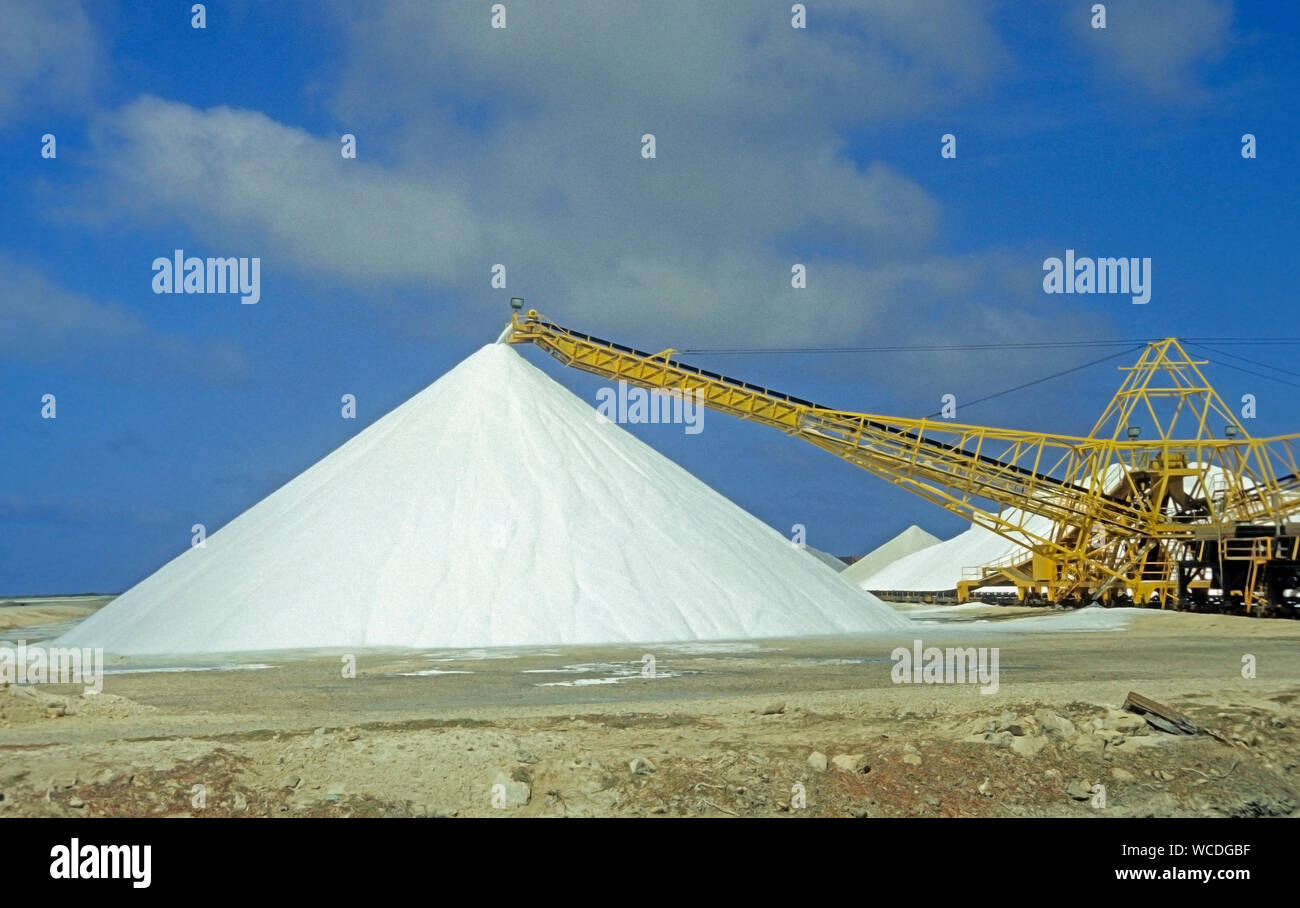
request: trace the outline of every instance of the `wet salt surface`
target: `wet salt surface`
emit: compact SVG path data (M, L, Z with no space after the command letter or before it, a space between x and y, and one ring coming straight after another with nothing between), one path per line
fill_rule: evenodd
M509 659L532 656L561 656L559 652L551 650L542 650L530 648L472 648L468 649L448 649L422 653L420 658L427 658L437 662L466 661Z
M4 637L0 639L0 645L11 647L16 647L21 640L30 645L46 642L58 637L80 623L84 618L77 618L72 620L36 624L7 630Z
M771 647L748 641L717 641L709 642L663 643L655 645L657 650L685 654L716 654L779 651L780 647Z
M862 665L892 661L885 657L863 657L861 658L810 658L800 659L795 662L785 663L781 666L795 668L815 666L833 666Z
M104 675L117 675L192 672L261 670L272 669L276 665L260 662L248 662L232 660L214 661L210 659L187 657L176 659L159 658L133 659L114 658L111 654L105 654ZM69 621L49 622L10 630L4 638L0 638L0 647L16 649L20 643L29 648L52 648L62 646L55 639L85 619L78 618Z
M272 669L277 666L261 663L251 663L247 664L224 664L193 666L149 666L104 668L104 675L150 674L155 673L195 672L214 671L250 671Z
M605 678L590 678L576 679L572 681L554 682L540 683L534 686L543 687L570 687L596 685L610 684L614 684L631 679L628 677L609 677Z
M534 685L540 687L569 687L619 683L625 681L642 679L651 680L679 677L685 674L705 674L700 671L673 671L656 668L653 675L643 674L646 664L638 660L634 662L606 663L584 663L567 665L552 669L534 669L524 670L523 674L601 674L605 677L576 678L572 680L545 682L539 682Z
M496 669L466 663L523 661L529 667L514 669L518 674L553 678L529 677L528 686L554 688L614 685L639 679L662 680L697 674L715 674L719 667L714 661L730 662L777 654L813 643L831 652L804 659L793 653L788 667L821 668L867 666L889 661L891 649L919 637L928 644L965 639L977 634L996 646L1001 633L1080 633L1123 630L1136 615L1153 615L1159 610L1134 608L1062 610L1045 608L1039 613L1027 614L1019 608L1001 616L980 603L957 606L897 606L899 612L912 619L912 626L889 634L837 635L800 639L611 644L606 646L403 649L399 648L280 650L218 654L206 656L108 657L105 674L122 675L160 673L267 670L287 663L343 656L355 657L362 671L390 664L389 676L413 678L476 674ZM78 621L36 625L7 633L13 640L0 640L0 645L16 647L18 639L43 647ZM580 654L621 650L630 656L653 655L657 660L654 678L645 677L643 658L622 661L563 661ZM703 662L708 668L683 668L685 664ZM561 664L546 665L553 658Z
M1003 615L987 612L988 606L980 603L970 603L961 605L913 607L903 604L895 606L918 626L941 627L958 632L966 630L987 630L1019 632L1066 632L1124 630L1136 616L1156 614L1175 614L1170 610L1162 611L1158 609L1089 607L1078 609L1070 609L1043 607L1039 613L1027 614L1018 608Z

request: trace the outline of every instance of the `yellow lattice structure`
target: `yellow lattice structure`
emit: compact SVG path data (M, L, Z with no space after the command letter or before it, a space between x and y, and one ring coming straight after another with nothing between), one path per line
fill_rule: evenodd
M1090 433L1082 436L994 428L936 419L891 417L831 408L676 361L672 349L651 354L562 327L531 311L515 314L501 339L512 344L533 343L568 366L644 388L693 394L709 408L770 426L829 451L1024 547L1031 554L1007 573L1024 593L1053 602L1087 600L1209 604L1211 588L1222 590L1218 599L1247 609L1258 602L1289 605L1296 553L1289 520L1300 507L1300 470L1295 445L1300 435L1250 438L1175 338L1149 344ZM1254 541L1240 571L1226 565L1233 539L1266 539L1268 554Z

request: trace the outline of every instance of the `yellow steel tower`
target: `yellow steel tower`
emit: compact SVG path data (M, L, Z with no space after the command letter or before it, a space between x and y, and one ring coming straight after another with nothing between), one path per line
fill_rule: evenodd
M860 466L1026 548L1027 557L991 567L961 587L962 597L990 579L1014 584L1022 598L1055 602L1119 601L1247 610L1292 610L1300 599L1300 529L1289 522L1300 507L1300 471L1294 446L1300 435L1250 438L1183 348L1173 337L1149 344L1090 433L1082 436L1003 429L938 420L885 416L833 409L676 361L672 349L651 354L564 328L531 311L514 314L501 339L512 344L533 343L568 366L654 390L694 394L710 408L777 428Z

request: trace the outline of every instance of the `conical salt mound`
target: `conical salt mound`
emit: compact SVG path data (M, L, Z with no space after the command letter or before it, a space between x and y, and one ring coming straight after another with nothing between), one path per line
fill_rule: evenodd
M461 647L679 641L869 632L907 626L906 619L811 560L783 537L614 424L600 421L593 410L504 345L489 345L207 539L206 547L189 549L64 636L60 642L126 654L162 654L335 647Z
M877 572L858 582L863 589L882 591L938 591L955 589L967 570L1017 556L1030 557L1026 549L982 527L973 525L964 532L895 560ZM1031 516L1023 523L1029 531L1045 536L1051 532L1052 521L1040 516ZM1021 518L1018 512L1010 512L1006 515L1009 520L1018 522Z
M911 525L904 531L865 555L843 571L842 576L848 581L859 584L876 574L891 564L906 556L940 542L939 538L933 535L916 525Z

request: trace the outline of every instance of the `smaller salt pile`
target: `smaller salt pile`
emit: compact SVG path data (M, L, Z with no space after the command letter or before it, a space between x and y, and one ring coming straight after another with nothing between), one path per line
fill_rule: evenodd
M802 550L814 558L819 562L838 573L843 572L846 567L845 562L837 557L814 547L805 545Z
M878 573L891 564L906 556L940 542L939 538L916 525L911 525L905 530L862 557L843 570L842 576L847 580L859 585L864 580Z
M928 546L896 560L873 574L858 581L863 589L881 591L938 591L955 589L967 569L1019 555L1029 558L1027 549L982 527L974 525L954 537ZM1048 535L1053 523L1046 518L1031 515L1025 525L1032 532ZM1008 513L1009 519L1018 520L1020 515Z

